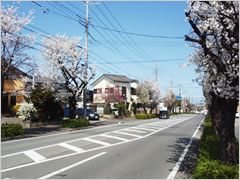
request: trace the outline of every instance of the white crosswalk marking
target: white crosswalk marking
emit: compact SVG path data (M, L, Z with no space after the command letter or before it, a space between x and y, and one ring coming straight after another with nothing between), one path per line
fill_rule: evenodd
M82 139L88 141L99 144L106 146L110 146L112 144L105 142L101 141L88 138L84 138Z
M138 135L122 132L118 131L114 131L114 133L119 133L120 134L132 136L140 138L141 137L143 137Z
M32 150L28 150L30 151L26 151L23 153L34 161L37 162L47 159L38 153Z
M120 140L126 142L130 140L123 138L109 135L106 134L102 134L100 135L106 137Z
M133 127L131 128L137 129L141 129L151 131L155 131L155 130L143 127L142 127L136 126L138 127Z
M123 129L124 131L128 131L141 133L145 134L146 132L138 130L128 129Z
M144 127L149 128L155 130L159 130L159 128L157 127L155 127L147 125L143 125L140 127L146 128Z
M59 145L68 149L78 152L82 152L85 150L71 145L70 144L62 143L61 143Z

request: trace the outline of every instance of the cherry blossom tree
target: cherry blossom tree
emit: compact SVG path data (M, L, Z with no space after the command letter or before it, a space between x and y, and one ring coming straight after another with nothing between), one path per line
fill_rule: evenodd
M16 68L25 70L25 72L32 70L33 64L33 58L26 53L26 49L27 51L35 41L35 35L32 33L24 33L23 30L24 26L26 26L31 23L32 19L33 11L29 11L27 15L23 14L22 15L18 14L18 7L1 5L1 94L3 97L3 87L5 79L11 78L13 72L17 75L18 71L15 71L14 70Z
M173 112L174 107L176 99L176 96L171 88L168 88L166 92L166 95L164 99L164 104L167 108L169 112Z
M136 92L138 97L138 102L142 104L143 106L144 112L147 113L146 107L149 106L151 107L150 113L152 113L152 111L160 102L160 89L157 82L156 81L146 80L144 81L138 85Z
M161 101L161 95L159 85L157 81L149 81L150 89L150 113L152 113L153 109L156 108L157 108L157 107Z
M234 131L235 113L237 108L239 97L239 6L238 1L194 1L189 3L189 7L185 14L188 21L192 28L191 34L185 36L185 40L191 42L192 47L193 46L197 48L191 57L191 62L196 64L198 68L196 71L200 73L199 80L203 86L204 94L208 103L208 107L215 130L220 135L221 156L221 160L226 163L233 164L237 163L236 159L235 136Z
M76 109L76 104L78 100L82 100L81 97L84 89L87 85L90 80L94 77L96 69L94 65L90 66L88 70L89 74L86 82L84 78L85 68L82 62L81 57L84 53L83 49L79 48L79 43L82 38L76 37L69 38L65 35L58 35L54 36L50 36L47 38L43 39L44 46L42 50L42 57L47 61L41 66L44 73L47 78L46 85L59 91L61 96L65 96L63 97L68 99L69 105L70 118L74 118L74 113Z

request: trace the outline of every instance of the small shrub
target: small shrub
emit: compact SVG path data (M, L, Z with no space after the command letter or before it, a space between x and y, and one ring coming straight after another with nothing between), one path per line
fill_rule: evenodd
M150 119L155 118L158 116L155 114L136 114L136 119Z
M193 173L193 178L198 179L239 179L239 165L228 165L224 164L219 160L220 154L220 140L219 136L214 135L212 131L212 124L207 115L205 121L204 125L204 129L199 145L199 156L197 160L197 165ZM238 148L239 146L238 142L236 139L237 158L238 156L238 152L239 152Z
M24 101L24 102L20 104L20 107L18 113L17 111L17 115L23 116L24 118L24 120L31 120L36 118L37 116L37 111L36 109L32 103L28 103Z
M88 120L84 119L66 119L68 120L63 120L62 122L62 126L66 128L73 128L84 127L88 126Z
M2 138L9 137L14 138L16 136L23 135L24 133L22 125L18 124L2 124L1 127L1 136Z

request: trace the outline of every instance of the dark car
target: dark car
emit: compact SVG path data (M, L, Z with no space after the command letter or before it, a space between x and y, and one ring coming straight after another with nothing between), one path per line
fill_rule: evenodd
M164 119L162 118L168 119L169 117L168 111L167 110L163 110L159 112L159 119Z
M87 117L85 117L89 120L99 120L100 117L99 114L90 109L87 109ZM74 112L76 118L83 118L84 116L84 109L82 108L78 108L75 112L75 114ZM64 111L64 115L65 117L69 117L69 108L65 108Z
M90 109L87 109L87 117L85 117L89 120L99 120L99 114ZM78 108L75 112L75 117L78 118L83 118L84 114L84 109L82 108Z

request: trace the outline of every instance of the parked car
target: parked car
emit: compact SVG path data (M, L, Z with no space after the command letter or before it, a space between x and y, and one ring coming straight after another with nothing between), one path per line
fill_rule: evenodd
M162 118L168 119L169 117L168 111L166 110L160 110L159 115L159 119L164 119Z
M93 111L94 110L88 109L87 110L87 117L85 117L89 120L99 120L100 117L98 113ZM84 109L82 108L78 108L75 112L75 117L78 118L83 118L84 114Z
M98 113L93 111L94 110L88 109L87 110L87 117L85 117L89 120L99 120L100 116ZM84 116L84 109L82 108L78 108L75 112L75 114L74 112L76 118L83 118ZM69 108L67 107L68 108L64 108L64 115L65 117L69 117Z

